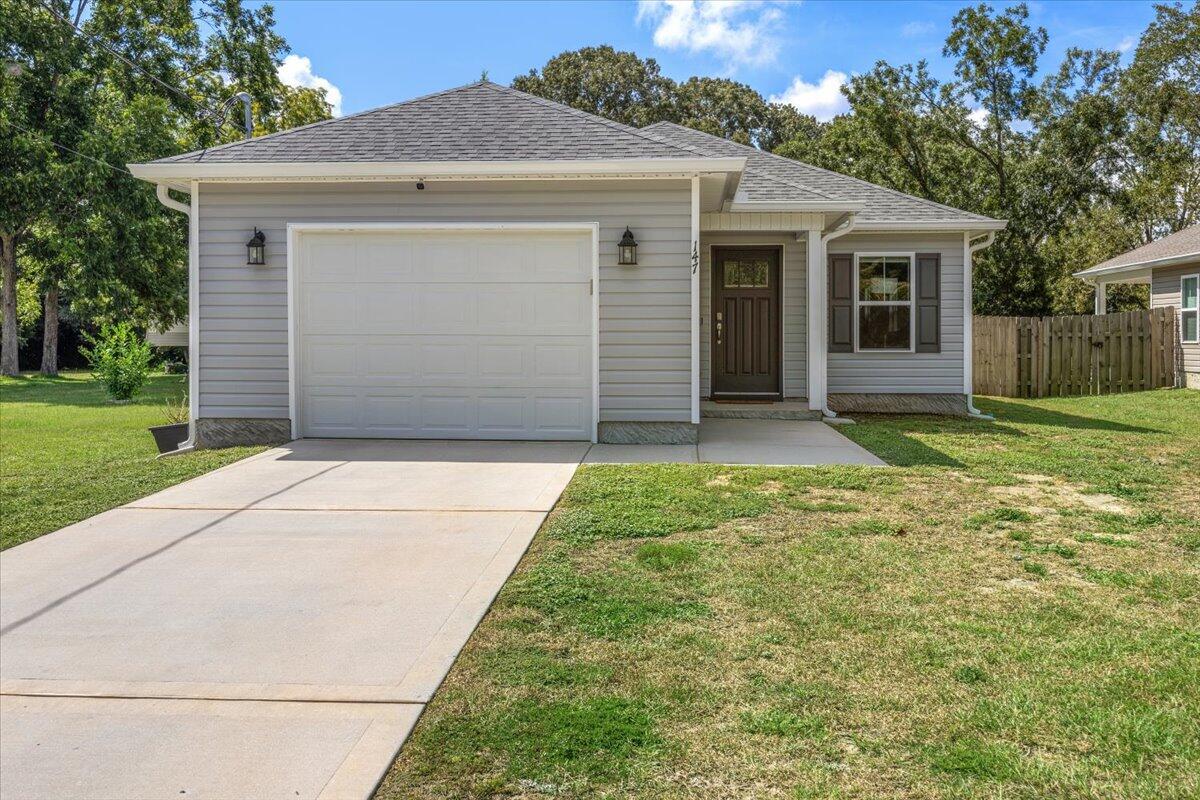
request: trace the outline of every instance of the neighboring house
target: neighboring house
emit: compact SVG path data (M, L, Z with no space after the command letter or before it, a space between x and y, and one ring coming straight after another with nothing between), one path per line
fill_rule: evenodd
M137 177L156 183L163 203L190 214L190 324L193 437L201 447L299 437L493 438L692 442L707 399L778 401L817 415L835 410L970 410L971 253L987 244L1005 224L666 123L638 130L487 81L391 106L131 167ZM256 230L265 237L265 264L248 254ZM189 204L170 196L167 188L189 194ZM637 242L633 258L621 244Z
M185 320L169 327L164 330L160 330L153 325L147 330L146 339L149 344L156 347L188 347L189 323Z
M1074 274L1095 285L1095 313L1101 314L1106 312L1106 285L1110 283L1149 284L1150 288L1150 308L1169 307L1177 308L1177 320L1183 373L1182 384L1190 388L1200 388L1200 225L1195 225Z

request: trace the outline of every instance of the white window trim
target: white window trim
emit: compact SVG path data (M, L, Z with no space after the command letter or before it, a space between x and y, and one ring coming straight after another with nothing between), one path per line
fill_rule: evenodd
M1181 275L1180 280L1180 339L1181 343L1190 344L1195 344L1200 343L1200 273ZM1183 315L1188 312L1196 314L1197 318L1197 338L1191 339L1183 339ZM1191 307L1183 307L1184 295L1183 285L1185 281L1193 278L1197 282L1196 305Z
M853 316L854 353L915 353L915 328L916 316L915 299L916 271L916 252L881 251L879 252L858 252L854 253L853 276L853 295L854 299ZM877 257L904 257L909 259L909 270L910 298L906 301L860 301L859 282L859 258L875 258ZM860 306L872 307L877 306L902 306L907 305L910 310L910 343L908 348L860 348L860 317L859 310Z

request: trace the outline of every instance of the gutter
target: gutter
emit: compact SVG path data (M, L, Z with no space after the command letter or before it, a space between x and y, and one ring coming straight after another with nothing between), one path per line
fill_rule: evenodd
M696 173L739 173L745 170L746 157L720 158L663 158L611 160L437 161L369 162L153 162L127 165L134 177L157 183L186 181L353 180L412 180L610 177L652 177L681 174L689 178Z
M1168 267L1180 264L1186 264L1200 260L1200 252L1168 257L1104 268L1095 267L1074 273L1073 276L1084 280L1093 282L1098 279L1108 278L1126 273L1138 273L1160 267ZM1142 277L1139 273L1131 277Z
M970 233L964 233L966 256L964 268L964 304L965 308L964 321L964 390L968 417L985 421L994 421L994 417L978 410L973 403L973 254L991 245L995 239L995 231L991 231L979 243L971 244Z
M835 222L836 227L827 232L823 232L820 238L822 254L827 254L827 247L829 242L852 232L856 226L856 215L853 211L844 215L845 223L841 223L842 217ZM828 405L828 368L826 355L825 402L822 409L822 415L825 420L833 420L839 417Z
M176 200L169 195L168 184L158 183L156 189L156 198L166 207L184 214L189 218L189 235L188 239L189 257L188 271L189 279L189 313L188 317L189 331L188 373L189 387L189 422L188 437L175 451L159 454L159 458L174 456L195 449L196 420L198 397L198 336L194 335L197 322L195 312L198 308L198 303L194 295L198 293L198 282L196 270L198 259L198 243L196 239L196 220L193 214L194 193L189 192L189 203L184 203Z

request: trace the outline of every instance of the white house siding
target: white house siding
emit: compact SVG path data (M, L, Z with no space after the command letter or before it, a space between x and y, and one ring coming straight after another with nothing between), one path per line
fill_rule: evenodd
M907 233L867 234L848 234L828 243L828 253L880 252L885 251L926 253L941 252L941 353L828 353L828 390L830 394L877 393L963 393L963 281L964 249L963 234Z
M431 182L419 193L411 183L203 184L199 193L200 261L200 382L199 414L201 418L288 418L286 227L289 222L393 222L556 221L600 223L600 420L605 421L690 421L690 180L579 182ZM639 241L638 267L617 267L615 246L627 224ZM245 243L255 226L266 234L267 265L247 266Z
M781 304L783 315L783 385L785 398L804 398L807 393L807 315L806 300L807 272L806 243L803 233L799 242L793 233L766 232L760 233L701 232L700 295L700 391L702 398L711 395L711 305L712 247L730 245L766 245L783 247L783 282Z
M1188 265L1153 269L1152 276L1150 304L1152 308L1169 306L1179 309L1181 301L1181 287L1180 280L1182 276L1200 273L1200 259L1194 263ZM1200 381L1200 344L1181 344L1183 367L1185 373L1197 375L1193 382Z

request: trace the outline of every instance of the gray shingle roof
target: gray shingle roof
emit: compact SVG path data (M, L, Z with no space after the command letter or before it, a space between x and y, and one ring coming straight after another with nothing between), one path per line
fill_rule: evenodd
M1190 256L1195 256L1200 262L1200 225L1194 225L1118 256L1075 274L1086 275L1097 272L1106 272L1123 268L1137 268L1149 263L1170 259L1185 259Z
M694 158L701 154L689 147L672 144L633 128L505 87L485 81L360 113L247 140L161 159L157 163L440 161L593 160L644 158Z
M157 164L186 164L359 162L602 160L744 156L748 164L739 186L738 202L863 202L866 208L857 216L861 222L891 222L992 221L985 217L941 205L670 123L661 123L637 129L486 80L416 99L294 129L158 160Z
M668 122L661 122L642 129L670 143L694 148L712 156L743 156L747 158L747 166L739 188L737 200L750 202L769 201L820 200L860 201L866 204L857 216L860 223L881 222L929 222L969 220L991 223L990 218L906 194L838 173L820 168Z

